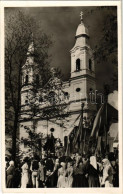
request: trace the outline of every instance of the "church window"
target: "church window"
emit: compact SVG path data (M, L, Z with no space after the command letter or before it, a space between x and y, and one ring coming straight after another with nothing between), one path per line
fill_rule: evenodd
M89 70L92 70L92 61L93 60L89 59Z
M27 142L24 142L24 148L27 148Z
M76 88L76 92L80 92L81 89L80 88Z
M36 78L36 84L39 84L39 75L37 73Z
M90 87L89 94L92 94L93 93L93 89L91 88Z
M64 95L66 99L69 99L69 93L67 92L65 92Z
M25 83L28 84L29 79L28 81L28 75L26 75L25 79Z
M24 84L24 76L22 76L22 84Z
M76 62L76 71L79 71L80 69L80 59L77 59Z
M29 103L28 102L28 100L25 100L25 104Z
M68 96L68 92L65 92L64 95L67 96Z
M56 99L55 98L55 92L51 91L48 96L49 102L52 104L54 104Z
M39 102L43 102L43 98L41 97L39 97Z

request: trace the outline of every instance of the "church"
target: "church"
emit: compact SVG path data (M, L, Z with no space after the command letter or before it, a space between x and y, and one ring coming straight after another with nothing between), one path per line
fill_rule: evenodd
M93 55L93 50L90 48L89 41L90 38L88 29L84 23L83 18L83 14L81 11L80 16L80 23L77 28L75 35L75 43L73 47L70 51L71 57L71 69L70 76L69 80L64 82L55 76L55 71L52 67L52 76L46 85L50 83L50 89L40 88L39 93L42 91L39 96L43 98L45 95L54 97L50 100L40 100L38 97L36 101L40 110L40 115L31 119L27 116L26 112L29 112L28 107L28 99L27 97L32 88L31 88L30 84L33 80L34 72L33 68L35 64L35 72L37 67L38 69L38 65L34 63L34 57L29 54L34 52L34 48L33 41L30 45L28 49L27 58L26 62L22 68L22 82L27 84L22 87L21 94L21 116L19 129L20 139L27 136L27 134L24 126L27 126L33 129L34 124L36 133L42 133L46 135L50 134L53 128L53 134L55 138L59 138L64 146L65 137L67 137L76 126L78 126L80 119L80 115L83 114L83 118L88 122L91 117L93 117L96 112L96 103L92 102L90 99L92 91L96 92L95 65ZM60 107L60 113L54 113L54 103ZM27 149L26 145L22 145L23 150ZM47 112L45 115L41 116L44 112ZM60 102L57 98L62 99ZM37 79L39 79L38 74L37 75ZM25 116L28 118L25 120ZM56 86L54 89L54 85Z

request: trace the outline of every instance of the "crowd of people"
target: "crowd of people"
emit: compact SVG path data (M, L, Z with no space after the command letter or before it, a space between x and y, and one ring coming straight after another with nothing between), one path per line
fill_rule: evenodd
M25 157L21 165L16 166L12 160L6 163L6 187L9 188L66 188L77 187L75 188L82 187L119 187L119 171L118 158L115 157L114 153L110 153L102 158L100 156L90 155L92 156L86 155L81 156L77 153L70 156L72 157L63 156L60 158L50 156L43 159L41 159L36 155L32 158Z

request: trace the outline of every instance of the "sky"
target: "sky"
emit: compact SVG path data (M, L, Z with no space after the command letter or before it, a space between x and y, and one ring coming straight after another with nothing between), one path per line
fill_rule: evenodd
M100 39L102 36L103 22L104 24L105 19L110 12L107 8L103 9L94 6L92 7L43 7L39 7L13 8L6 8L5 14L11 13L19 9L20 10L24 12L26 16L30 16L34 18L38 23L40 23L42 29L48 34L52 36L53 44L49 51L52 56L51 59L51 66L55 67L59 67L61 69L63 76L63 80L68 80L70 76L71 64L70 51L74 45L75 43L75 36L76 30L78 26L80 23L80 12L83 11L83 18L85 26L88 27L90 38L89 42L92 49L94 49L96 45L101 44ZM108 77L105 79L109 79ZM99 68L98 65L97 68Z

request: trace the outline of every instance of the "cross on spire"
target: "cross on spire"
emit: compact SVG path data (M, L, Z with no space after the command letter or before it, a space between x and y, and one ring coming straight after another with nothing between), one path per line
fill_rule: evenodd
M83 12L81 10L80 15L80 19L82 23L83 20Z

